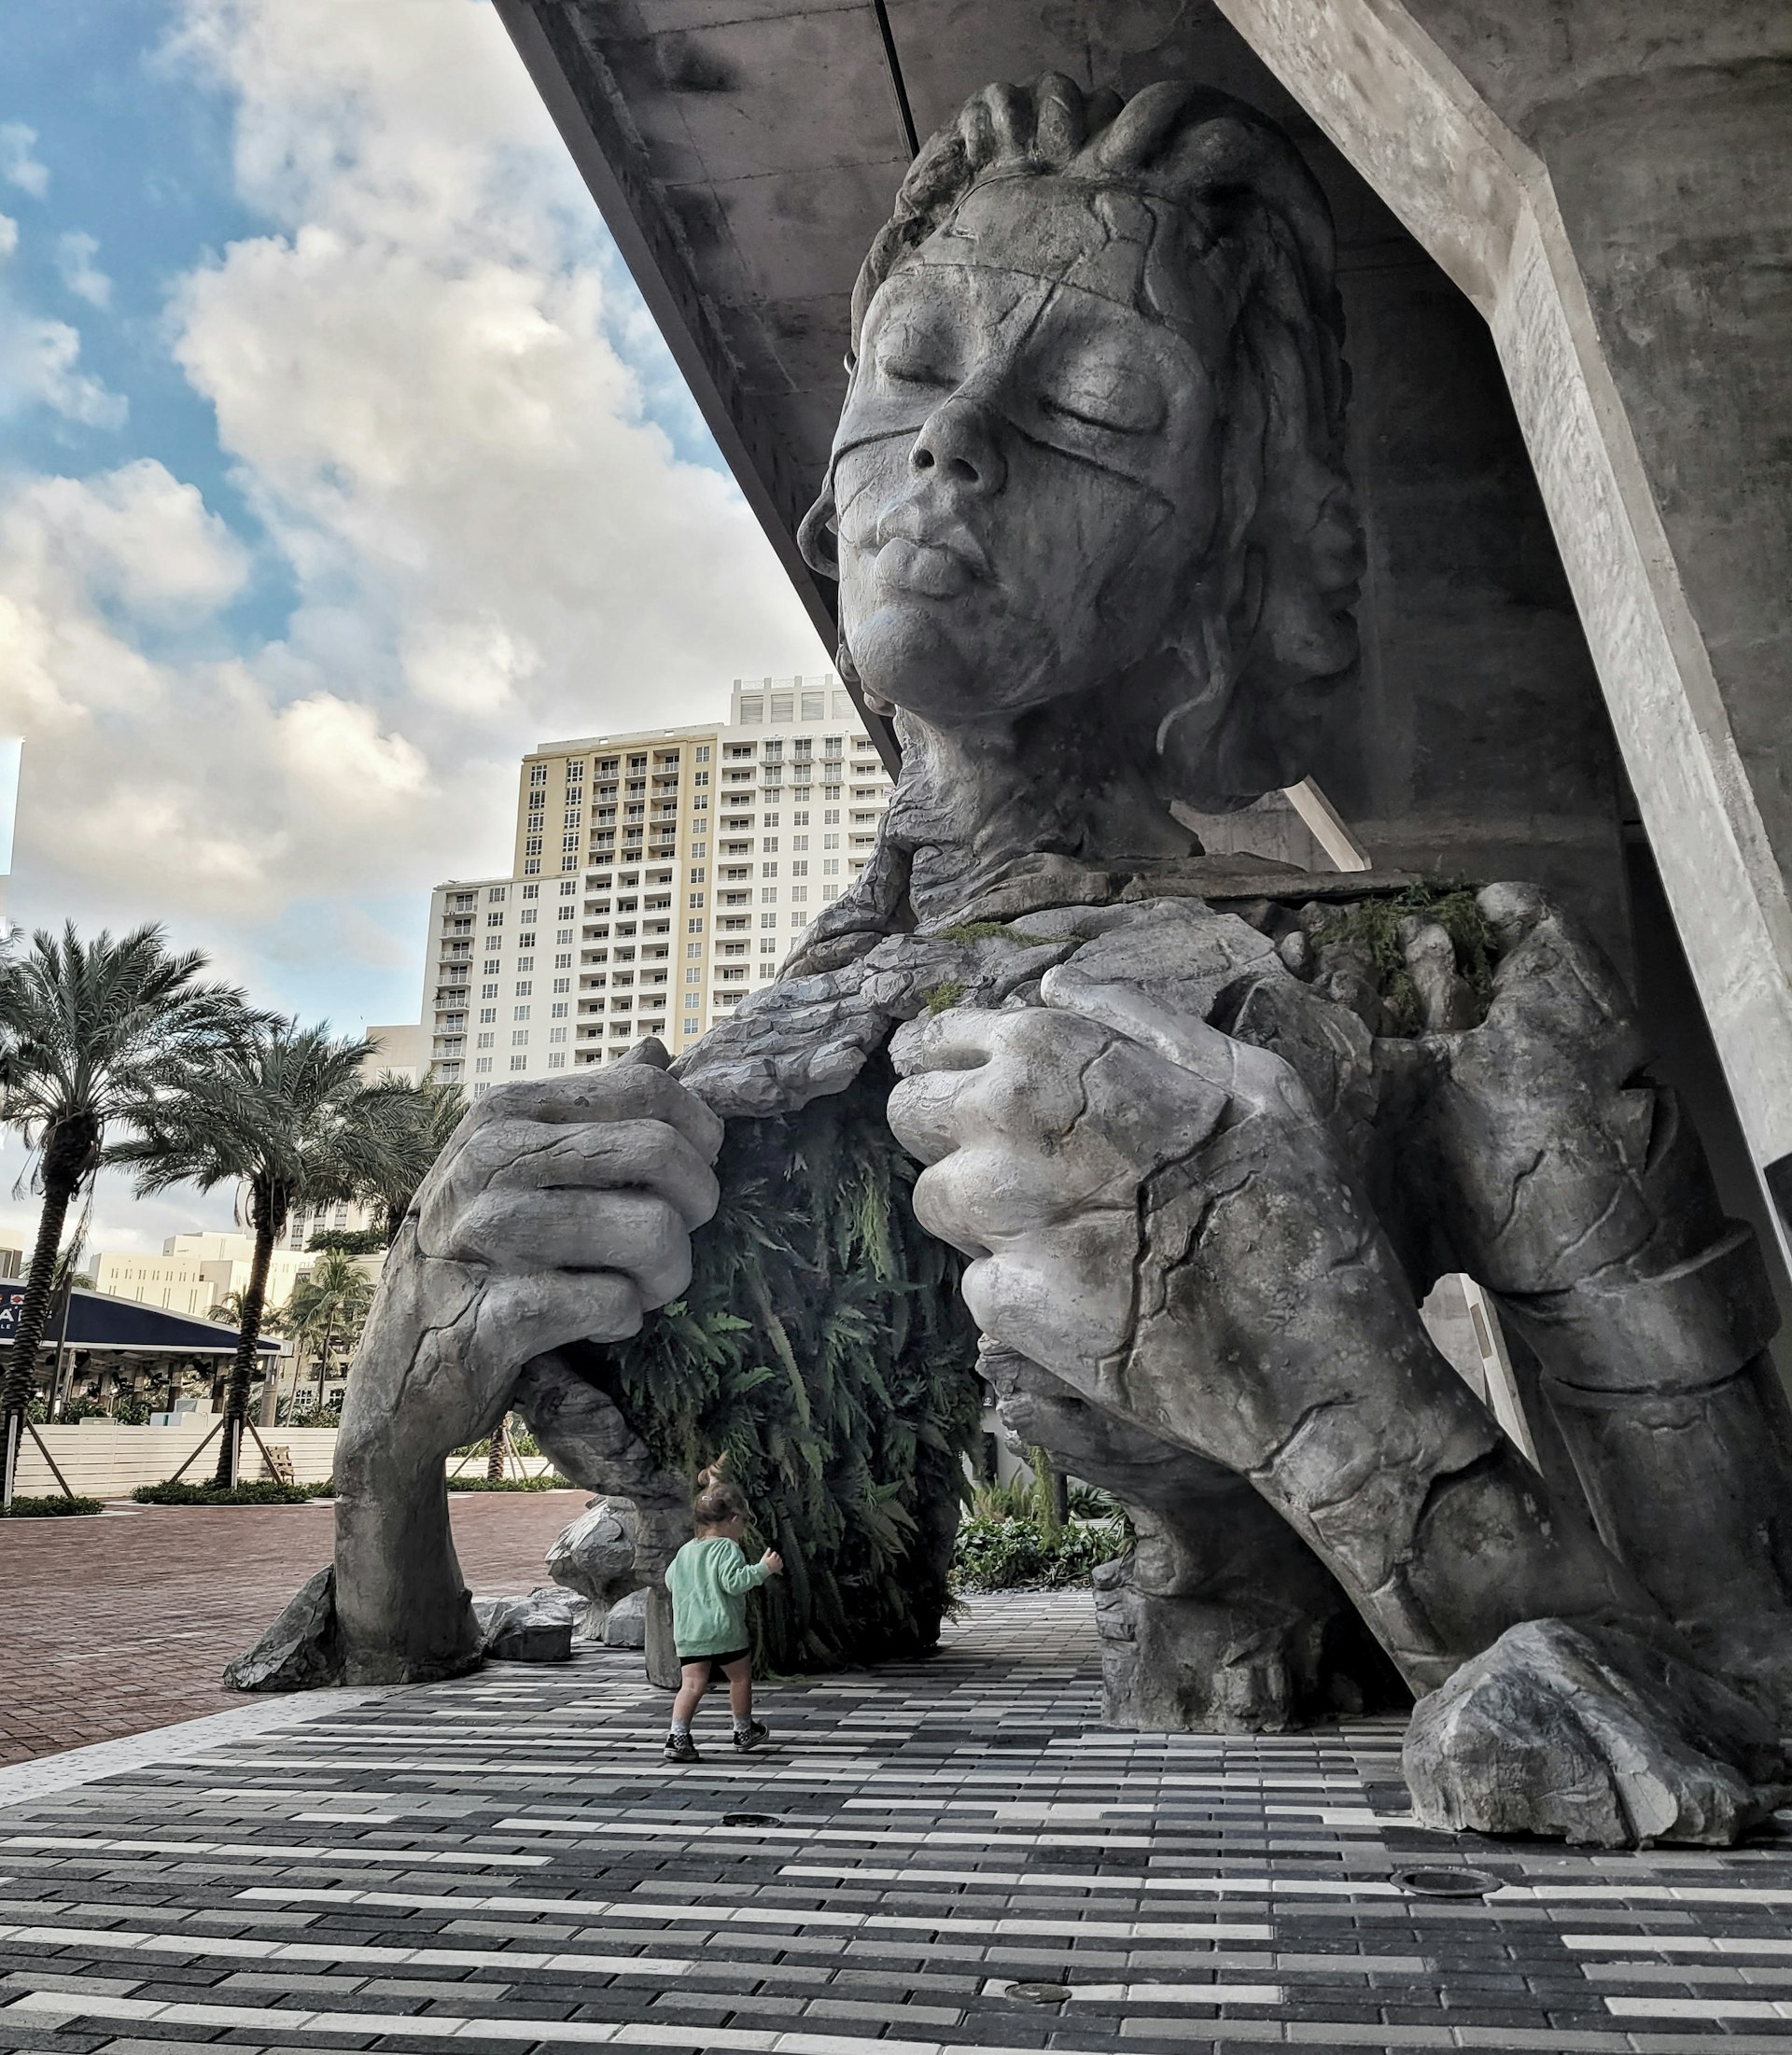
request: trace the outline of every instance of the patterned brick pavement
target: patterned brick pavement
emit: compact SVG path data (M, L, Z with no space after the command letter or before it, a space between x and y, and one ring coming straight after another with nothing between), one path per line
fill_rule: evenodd
M110 1517L0 1523L0 1766L133 1733L243 1704L218 1684L223 1664L255 1640L305 1577L329 1559L331 1516L327 1506L138 1509ZM584 1502L578 1492L453 1495L455 1540L470 1587L480 1595L522 1591L543 1580L544 1549Z
M1281 1738L1132 1736L1099 1726L1096 1651L1084 1593L979 1601L935 1659L765 1690L774 1748L736 1758L717 1704L699 1722L700 1766L671 1769L657 1758L666 1699L643 1686L637 1657L593 1650L564 1669L493 1668L471 1679L337 1707L279 1733L169 1740L167 1759L0 1812L0 2048L119 2055L209 2050L564 2050L595 2047L724 2055L1166 2055L1183 2049L1449 2049L1682 2055L1725 2046L1761 2055L1792 2052L1792 1849L1606 1854L1418 1832L1402 1817L1395 1725L1375 1722ZM1490 1871L1488 1897L1450 1903L1412 1895L1398 1879L1415 1865Z

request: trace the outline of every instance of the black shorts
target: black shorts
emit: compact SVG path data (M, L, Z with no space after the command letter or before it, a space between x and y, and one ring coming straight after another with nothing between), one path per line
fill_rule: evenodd
M706 1676L706 1683L713 1683L717 1669L725 1670L726 1666L747 1657L750 1652L749 1648L743 1647L733 1651L702 1655L679 1655L678 1659L681 1668L701 1663L712 1666Z

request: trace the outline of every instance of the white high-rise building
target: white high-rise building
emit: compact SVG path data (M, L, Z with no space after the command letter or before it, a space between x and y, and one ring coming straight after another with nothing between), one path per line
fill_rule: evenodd
M805 927L865 867L892 789L889 774L837 678L735 679L727 722L544 743L522 762L512 874L439 886L431 896L422 1020L433 1075L473 1087L616 1058L651 1033L678 1053L773 976Z

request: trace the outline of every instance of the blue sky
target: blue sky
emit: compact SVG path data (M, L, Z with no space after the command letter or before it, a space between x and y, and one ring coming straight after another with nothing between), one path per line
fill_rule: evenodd
M428 886L505 862L517 756L546 736L702 717L736 673L820 668L827 661L732 484L490 7L477 0L65 0L10 10L0 105L0 731L26 736L9 912L17 921L121 926L154 917L268 1002L348 1028L415 1016ZM99 1246L141 1245L183 1221L126 1215L103 1194Z

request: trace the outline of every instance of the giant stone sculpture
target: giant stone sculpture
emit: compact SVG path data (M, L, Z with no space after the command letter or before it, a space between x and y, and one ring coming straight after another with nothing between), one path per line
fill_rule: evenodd
M1263 1728L1376 1699L1394 1670L1418 1699L1407 1765L1421 1820L1602 1840L1731 1840L1779 1799L1789 1772L1775 1735L1792 1699L1792 1475L1785 1406L1763 1351L1775 1321L1757 1251L1717 1207L1697 1139L1657 1083L1621 985L1570 919L1524 885L1490 885L1474 909L1493 975L1478 995L1447 926L1418 913L1401 927L1396 977L1351 921L1352 882L1205 860L1172 806L1235 807L1305 773L1318 709L1354 677L1358 525L1341 456L1346 381L1325 205L1287 140L1236 102L1179 83L1120 99L1054 78L978 94L917 159L854 292L851 378L826 485L801 536L810 561L840 580L843 666L896 721L904 765L874 861L771 987L670 1069L651 1044L633 1064L495 1091L467 1117L396 1243L352 1383L341 1438L334 1632L351 1679L439 1676L475 1659L476 1637L448 1538L440 1457L515 1405L570 1474L672 1524L683 1493L562 1349L623 1337L683 1287L724 1121L768 1117L842 1091L886 1048L902 1074L889 1119L922 1163L916 1213L962 1252L987 1372L1012 1423L1133 1507L1141 1544L1100 1590L1111 1717L1139 1725ZM1533 1469L1428 1341L1417 1305L1443 1270L1471 1272L1520 1338L1544 1454Z

